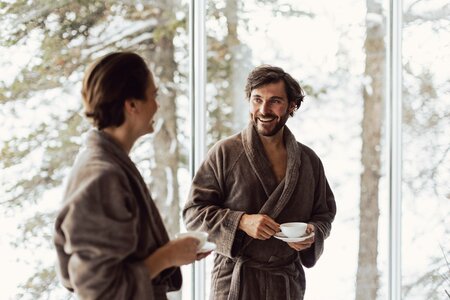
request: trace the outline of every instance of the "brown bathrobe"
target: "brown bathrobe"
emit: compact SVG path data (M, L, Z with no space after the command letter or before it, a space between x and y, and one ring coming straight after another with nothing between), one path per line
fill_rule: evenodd
M152 280L143 260L160 247L168 242L169 238L157 209L139 172L124 150L103 132L92 129L88 135L86 147L77 157L68 181L64 197L65 203L56 220L54 241L58 259L58 273L63 285L68 289L76 292L80 299L166 299L166 292L179 289L181 285L181 273L179 268L171 268L164 271Z
M286 145L288 158L285 178L278 184L258 135L251 124L241 132L217 143L210 151L194 177L188 201L185 206L183 214L188 229L207 231L210 235L209 239L217 244L212 280L211 299L217 300L228 299L268 300L279 299L302 299L305 291L305 278L303 266L312 267L320 257L324 247L324 239L328 237L336 211L336 206L333 194L329 186L319 157L309 148L297 142L288 128L284 126L284 138ZM315 224L315 243L308 249L298 252L288 246L288 244L273 237L267 240L255 240L238 229L240 219L243 214L267 214L279 223L298 221Z

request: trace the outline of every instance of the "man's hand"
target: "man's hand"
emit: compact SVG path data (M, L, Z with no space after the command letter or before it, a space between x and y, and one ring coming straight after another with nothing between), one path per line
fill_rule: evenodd
M300 251L311 247L315 240L314 236L300 242L288 242L288 245L292 248L297 251ZM308 223L306 231L306 235L308 235L313 232L315 231L314 225Z
M246 234L253 238L257 239L264 240L268 239L274 235L275 233L280 231L279 226L273 219L266 215L260 214L254 214L252 215L244 214L241 219L239 223L239 229L243 230Z

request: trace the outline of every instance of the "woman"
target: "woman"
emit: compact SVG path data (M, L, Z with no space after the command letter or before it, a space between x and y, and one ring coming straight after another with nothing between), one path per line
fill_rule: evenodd
M109 54L93 63L85 74L82 91L86 116L91 120L95 128L88 133L85 148L79 153L69 177L64 197L65 203L56 220L54 240L58 257L60 277L64 286L75 293L82 299L166 299L166 292L180 289L182 280L179 266L190 263L209 254L196 254L199 241L191 237L170 241L159 214L140 173L128 155L137 138L154 131L153 119L158 107L156 100L157 90L152 75L143 59L135 53L122 52Z

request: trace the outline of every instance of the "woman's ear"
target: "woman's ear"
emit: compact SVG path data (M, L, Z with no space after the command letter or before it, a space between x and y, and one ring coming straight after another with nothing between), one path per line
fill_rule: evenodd
M136 112L137 107L134 99L126 99L124 103L124 111L128 113L132 113Z

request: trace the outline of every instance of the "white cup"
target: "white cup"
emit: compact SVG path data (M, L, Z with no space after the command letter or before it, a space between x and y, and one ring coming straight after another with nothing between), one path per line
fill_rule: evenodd
M294 238L303 236L306 232L307 227L307 223L299 222L288 222L290 223L286 223L280 224L280 228L283 234L286 236L290 238Z
M198 249L201 249L206 242L208 237L208 233L207 232L197 231L187 231L189 232L180 233L176 234L175 238L183 238L190 237L195 238L200 241L199 242Z

